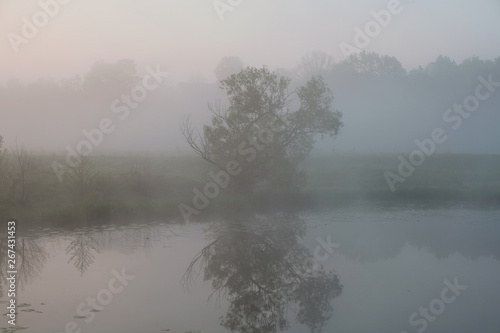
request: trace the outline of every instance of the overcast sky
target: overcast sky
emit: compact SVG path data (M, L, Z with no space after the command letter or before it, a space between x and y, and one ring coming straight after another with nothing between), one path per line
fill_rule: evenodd
M156 68L169 73L168 85L195 77L214 82L213 70L223 56L238 56L249 66L292 69L307 52L321 49L339 62L345 58L340 45L357 46L359 50L394 56L409 70L433 61L440 55L448 56L458 63L469 57L477 56L483 59L493 59L500 56L500 0L400 0L328 0L251 0L84 0L0 0L0 85L13 78L29 83L42 78L65 78L86 74L97 61L113 63L123 58L136 61L139 76L143 76L147 67ZM181 118L190 113L200 123L208 120L207 99L212 97L199 94L183 100L181 107L173 102L165 106L166 93L152 93L128 121L120 121L110 107L115 95L97 107L81 101L69 106L56 101L49 95L31 100L29 96L13 96L13 104L0 105L0 133L5 139L5 147L12 147L17 140L30 149L62 152L68 144L74 146L83 139L82 130L95 128L103 117L112 117L117 129L97 149L164 149L169 150L186 145L178 129ZM393 114L388 111L388 97L381 93L377 112L371 112L369 91L361 98L341 94L338 90L333 92L345 115L346 125L338 142L340 149L351 151L372 150L396 151L413 148L413 139L427 135L433 127L442 125L441 114L435 125L425 112L441 112L458 99L445 100L434 105L428 97L426 110L408 107L395 108ZM475 128L472 121L460 132L472 151L483 146L470 138L483 138L484 130ZM485 115L474 117L478 124L495 126L495 116ZM360 30L369 35L362 46L357 41ZM231 9L223 12L216 11L216 4ZM374 13L379 13L382 24L375 23ZM378 132L367 137L375 123ZM325 142L326 151L332 150L330 142ZM420 117L420 128L412 117ZM489 148L497 141L489 139Z
M22 36L23 16L31 21L42 8L38 1L0 0L0 83L15 77L27 82L43 77L66 77L86 73L97 60L112 62L125 58L134 59L140 67L159 64L166 67L177 79L183 79L194 73L203 72L209 81L213 80L213 69L222 57L228 55L239 55L248 66L292 67L309 50L323 50L339 61L344 57L339 45L344 42L354 45L355 26L363 29L373 18L369 12L387 9L389 1L383 0L317 0L313 1L297 0L243 0L230 11L225 12L221 21L211 0L151 0L147 1L127 0L73 0L61 6L33 38L26 38L27 43L19 44L17 54L7 34L12 33ZM442 53L459 62L472 55L489 60L500 55L500 0L495 0L401 0L398 14L392 15L391 22L372 38L365 50L396 56L408 70L426 64Z

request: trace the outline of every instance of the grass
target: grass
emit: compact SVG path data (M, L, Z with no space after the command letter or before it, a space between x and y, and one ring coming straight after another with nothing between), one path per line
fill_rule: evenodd
M234 196L223 192L212 200L199 216L193 216L193 220L245 211L300 210L361 204L386 205L413 205L439 207L459 206L464 207L500 207L500 155L467 155L437 154L430 157L405 181L396 185L396 191L391 192L384 177L384 171L396 172L399 163L397 154L333 154L311 157L300 166L307 174L307 184L299 191L291 193L262 193ZM10 198L7 183L0 187L0 220L12 219L38 225L93 224L141 219L152 220L183 221L177 205L183 203L192 206L193 188L203 188L208 170L200 160L192 156L167 157L163 156L142 157L138 156L96 156L92 158L96 166L97 175L95 183L83 201L76 197L74 190L66 183L60 184L50 166L54 159L62 161L63 157L41 156L43 172L38 183L32 185L29 201L23 205Z

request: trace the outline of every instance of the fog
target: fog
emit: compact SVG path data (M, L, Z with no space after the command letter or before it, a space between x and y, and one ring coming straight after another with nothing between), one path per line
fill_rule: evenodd
M224 94L220 93L214 69L224 56L238 56L245 66L266 67L293 78L295 87L304 84L307 74L320 74L326 79L335 96L335 107L343 112L345 125L336 141L326 140L315 146L319 152L405 152L415 148L414 140L429 137L433 129L443 127L449 135L449 140L438 147L438 152L469 153L498 153L498 93L494 93L455 131L443 119L444 112L474 92L479 76L493 75L493 81L499 80L499 45L493 42L500 37L499 3L492 0L473 3L466 1L440 1L398 2L397 10L368 42L357 50L391 56L406 72L395 75L381 70L377 73L349 67L342 43L356 47L357 27L364 31L377 14L389 10L391 1L359 1L355 4L333 1L310 4L302 1L246 2L218 11L214 2L194 1L187 3L180 1L159 2L109 1L104 4L96 1L60 3L28 1L22 3L5 1L0 4L0 30L6 36L2 40L0 74L0 133L4 138L6 147L12 147L17 140L31 150L62 153L68 145L74 147L84 138L82 131L95 129L103 118L111 119L116 127L93 151L156 151L169 152L187 149L178 128L183 115L191 115L198 125L210 119L207 102L224 101ZM126 75L134 75L141 80L149 68L157 68L169 75L122 121L112 110L112 103L123 94L130 94L132 86L120 81L120 61L127 58ZM305 73L300 68L301 59L317 49L330 57L332 63ZM26 27L26 19L33 23L33 16L42 22L35 32ZM38 12L48 7L53 16L44 23Z
M500 76L500 58L483 60L474 56L458 64L444 55L418 69L406 71L396 58L374 54L332 63L319 68L304 70L301 60L307 63L312 58L329 57L325 52L307 52L293 68L277 68L280 75L292 77L292 89L305 83L308 75L319 74L324 77L334 95L334 106L343 113L345 125L337 139L318 139L315 151L321 153L344 152L367 153L409 152L417 147L414 141L429 139L436 128L442 128L448 139L435 149L440 153L473 153L496 154L500 152L500 134L496 128L500 118L500 96L493 86L491 95L486 86L479 89L490 96L473 106L474 111L462 113L454 109L454 105L464 104L468 96L474 96L477 87L490 80L495 84ZM216 80L209 81L200 75L192 76L188 81L177 81L160 66L149 66L142 70L132 59L112 63L96 62L84 75L58 79L44 78L27 83L12 78L0 88L0 104L4 115L0 130L9 148L17 141L34 151L64 153L68 146L76 150L79 142L87 139L103 119L110 119L113 128L101 138L96 137L92 149L94 153L126 152L188 152L189 148L181 134L179 127L183 118L190 115L198 126L208 123L212 114L208 108L209 104L227 105L227 101ZM135 99L131 94L136 85L141 86L142 78L151 76L148 71L161 73L157 83L152 76L147 83L155 87ZM386 60L392 62L378 68ZM360 69L359 64L367 67ZM400 72L394 73L396 67Z
M334 0L312 1L288 0L151 0L141 2L137 0L0 0L0 222L0 301L5 307L0 332L107 332L112 333L167 332L203 333L218 332L440 332L499 332L500 223L500 4L499 0Z

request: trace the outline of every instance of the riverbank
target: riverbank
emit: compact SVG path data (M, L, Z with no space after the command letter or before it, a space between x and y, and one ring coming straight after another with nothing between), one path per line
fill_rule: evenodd
M141 219L180 222L185 220L179 209L181 204L191 207L200 213L190 215L189 219L196 220L244 211L265 212L276 210L302 210L331 208L354 205L434 207L500 208L500 155L433 155L395 190L391 191L384 177L384 171L397 171L398 159L396 154L376 154L368 155L346 154L334 154L326 156L313 156L300 166L306 175L305 186L291 193L256 193L248 195L230 195L222 190L218 196L209 199L205 207L197 210L193 202L193 189L202 189L206 183L207 166L193 156L101 156L91 157L96 167L91 185L83 198L76 193L74 184L67 182L60 183L50 167L53 157L41 156L43 174L37 183L32 185L28 203L16 202L9 194L9 188L4 183L0 200L0 219L5 220L13 219L32 224L101 223Z

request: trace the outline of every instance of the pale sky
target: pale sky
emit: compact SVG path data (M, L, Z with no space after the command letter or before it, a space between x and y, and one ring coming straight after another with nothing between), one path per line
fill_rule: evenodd
M239 56L247 66L292 69L307 52L320 50L332 56L338 63L345 58L339 45L346 43L355 46L356 27L368 34L369 44L360 46L361 50L394 56L409 70L433 61L440 55L447 56L459 63L468 57L477 56L483 60L500 57L500 0L399 0L371 0L316 0L312 1L298 0L151 0L147 1L127 0L0 0L0 85L13 78L27 84L42 78L67 78L86 74L97 61L113 63L121 59L133 59L136 63L139 76L143 76L147 66L170 73L169 84L188 80L194 75L203 77L207 82L215 82L213 71L223 56ZM99 107L89 107L85 104L60 107L29 100L29 96L20 96L14 107L0 104L0 133L5 139L5 147L12 147L17 140L30 149L62 152L68 144L73 147L83 139L82 130L95 128L102 117L111 117L116 123L116 129L97 149L172 149L185 144L178 127L183 116L192 113L198 122L208 121L207 96L198 95L185 99L181 108L173 102L167 105L161 92L154 92L127 121L120 121L110 109L112 98ZM367 139L365 127L370 116L388 113L381 109L372 115L369 106L355 104L369 99L341 95L335 90L336 102L345 109L346 126L338 142L346 150L359 150L373 142L373 149L398 150L413 147L413 138L424 135L440 123L430 124L423 111L411 115L424 117L419 127L410 119L391 118L381 125L375 137ZM378 25L379 31L366 31L375 24L374 13L389 13L393 11L389 19L381 14L386 22ZM220 18L213 4L234 4ZM462 132L464 138L479 137L471 122L470 133ZM493 124L493 118L483 119L475 118L483 124ZM426 112L439 111L447 105L437 105ZM39 24L36 32L29 29L33 23ZM364 109L368 114L361 114L356 109ZM44 14L43 7L52 15ZM44 96L50 102L52 96ZM416 132L406 131L408 127Z
M308 51L321 50L331 55L338 61L344 58L339 46L342 41L353 45L354 27L364 28L373 18L370 12L386 9L390 0L359 0L355 1L325 0L306 1L294 0L243 0L230 11L223 13L224 21L220 20L212 0L153 0L145 1L121 0L72 0L60 7L36 35L18 47L19 52L15 53L7 34L11 32L22 36L23 16L33 23L33 16L41 10L41 3L51 3L56 0L35 1L0 0L0 83L14 77L28 82L44 77L67 77L86 73L96 61L114 62L125 57L135 60L139 67L159 64L166 67L178 79L187 78L191 73L203 72L208 80L213 80L213 69L222 57L228 55L240 56L248 66L291 67ZM472 55L489 60L500 55L500 1L496 0L400 0L400 13L392 15L390 23L373 37L365 50L397 57L408 70L426 64L442 53L459 62Z

